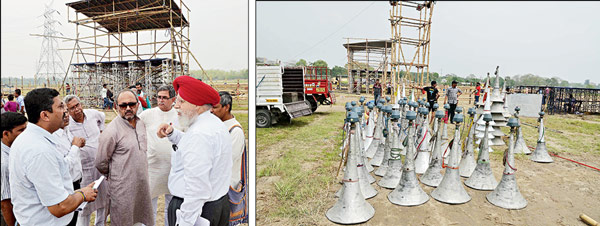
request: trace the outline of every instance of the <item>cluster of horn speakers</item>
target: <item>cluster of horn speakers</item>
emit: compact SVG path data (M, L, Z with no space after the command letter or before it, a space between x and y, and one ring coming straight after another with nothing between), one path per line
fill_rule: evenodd
M405 98L399 100L397 105L391 106L389 97L365 104L362 97L359 105L354 101L346 104L347 115L344 128L347 133L341 155L345 161L343 184L340 190L336 193L337 201L326 213L326 217L333 222L341 224L353 224L365 222L374 217L375 209L366 200L376 196L378 192L372 185L376 180L370 173L374 171L375 175L383 177L376 183L382 188L394 189L386 196L391 203L402 206L417 206L426 203L431 197L442 203L455 204L470 202L471 198L464 186L474 189L491 191L486 197L487 201L496 206L507 209L521 209L527 207L527 202L519 191L515 175L516 169L514 157L514 150L520 134L518 118L510 118L507 124L511 129L508 148L505 152L503 160L504 170L501 180L497 182L492 173L490 164L488 139L483 139L476 161L473 150L474 128L472 128L475 112L474 108L469 109L470 120L468 127L465 152L462 153L460 130L464 120L461 107L457 108L457 113L453 119L455 133L450 145L450 151L446 158L441 147L445 128L441 120L445 115L444 110L435 111L438 107L436 103L432 108L425 100L409 101ZM543 112L540 112L540 138L536 149L530 158L534 161L543 162L548 160L537 160L534 153L539 152L542 157L547 154L543 137ZM429 131L428 118L430 108L436 112L433 132ZM422 188L419 182L436 188L428 195ZM484 114L480 117L487 123L493 120L490 114ZM425 138L430 144L423 149ZM461 176L468 177L463 184ZM364 114L366 105L368 113Z

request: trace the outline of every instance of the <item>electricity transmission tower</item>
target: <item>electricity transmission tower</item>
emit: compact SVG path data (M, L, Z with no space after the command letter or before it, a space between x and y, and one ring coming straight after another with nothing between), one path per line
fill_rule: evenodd
M36 67L36 72L34 78L34 86L37 87L39 82L50 88L51 84L57 84L62 82L62 78L65 74L64 63L58 49L58 42L57 40L62 38L63 34L56 30L55 25L57 24L62 25L58 20L54 19L55 14L61 15L59 12L51 8L52 3L45 6L45 12L43 13L44 21L43 25L44 31L42 35L35 35L43 38L39 58Z

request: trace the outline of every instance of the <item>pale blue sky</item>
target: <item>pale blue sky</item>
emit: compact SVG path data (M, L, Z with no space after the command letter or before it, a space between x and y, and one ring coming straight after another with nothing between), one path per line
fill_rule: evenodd
M218 69L231 70L248 69L248 0L210 0L194 1L188 0L183 2L190 8L190 35L191 41L190 48L202 66L206 69ZM37 0L33 1L1 1L1 76L16 76L33 77L36 68L35 64L39 58L42 38L29 36L29 34L42 34L44 29L39 27L43 22L44 3L49 5L50 1ZM63 25L56 27L67 37L75 37L75 25L67 22L65 2L73 2L77 0L57 0L52 3L54 9L58 10L63 17L56 17ZM71 51L60 51L66 66L71 56ZM73 42L59 42L61 48L73 48ZM190 59L190 69L199 70L198 66ZM71 19L75 17L71 11ZM159 34L164 36L164 31Z
M454 73L461 76L472 74L481 76L494 70L496 65L500 65L501 76L508 76L531 73L545 77L557 77L573 82L583 82L586 78L596 83L600 82L600 15L600 2L448 2L438 1L435 6L432 20L430 70L445 73ZM331 65L343 66L346 62L346 52L342 45L347 37L383 39L390 39L389 11L391 7L388 2L312 2L257 2L256 47L257 57L287 61L303 58L309 61L324 60Z

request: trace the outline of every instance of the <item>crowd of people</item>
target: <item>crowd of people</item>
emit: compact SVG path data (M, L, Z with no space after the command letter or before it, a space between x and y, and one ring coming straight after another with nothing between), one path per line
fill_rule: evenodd
M458 104L458 99L463 93L461 89L457 87L458 83L457 81L452 81L451 86L446 89L443 104L448 103L450 108L448 112L449 112L449 119L453 118L455 110ZM437 103L440 96L436 81L431 81L431 86L421 87L416 86L412 85L410 87L418 89L422 91L427 97L426 99L430 106L430 110L432 113L433 105ZM376 101L381 95L382 90L382 86L378 78L373 86L373 94ZM475 102L479 101L479 97L481 92L481 88L478 82L476 89L474 93L475 95ZM393 92L391 88L388 88L387 94L391 95ZM388 87L392 87L389 84L388 82Z
M117 117L105 125L105 112L92 109L84 109L78 96L71 94L61 98L56 90L48 88L35 89L27 93L21 106L28 106L23 112L6 112L1 114L2 145L1 174L2 180L1 199L2 221L9 225L89 225L94 211L96 216L93 225L105 225L109 215L111 225L234 225L248 221L247 155L244 132L240 124L231 112L232 98L228 92L218 92L210 86L199 80L188 76L178 76L171 85L160 86L156 92L157 106L152 108L141 84L119 92L114 97L114 105L118 113ZM101 92L106 107L111 107L108 90ZM158 210L158 197L165 197L165 210ZM156 222L158 211L164 212L164 222Z

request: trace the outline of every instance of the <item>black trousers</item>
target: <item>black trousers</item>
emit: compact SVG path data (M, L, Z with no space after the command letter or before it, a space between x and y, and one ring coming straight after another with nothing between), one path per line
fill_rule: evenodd
M453 119L455 114L455 109L456 111L457 104L449 104L450 107L449 112L449 121L452 123L454 123Z
M428 101L430 105L429 110L429 111L434 113L433 110L433 105L437 102L435 101Z
M75 211L72 219L67 226L76 226L78 215L78 211ZM81 188L80 185L81 179L75 182L73 182L74 191L75 190L76 190Z
M225 226L229 225L230 211L229 203L227 194L226 194L217 200L209 202L204 203L202 210L201 216L209 221L211 226ZM174 195L167 209L168 214L169 226L176 226L176 210L179 209L184 200L185 199L175 196Z

